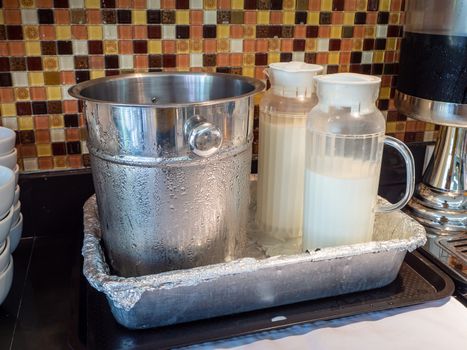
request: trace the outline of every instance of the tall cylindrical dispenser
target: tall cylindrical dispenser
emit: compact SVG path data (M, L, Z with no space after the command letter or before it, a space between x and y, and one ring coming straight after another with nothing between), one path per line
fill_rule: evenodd
M320 74L323 68L319 65L307 64L302 62L272 63L266 73L272 86L266 93L260 104L259 148L258 186L256 219L260 227L274 237L281 239L300 237L302 232L303 190L304 178L306 122L309 111L316 105L316 98L314 93L313 76Z

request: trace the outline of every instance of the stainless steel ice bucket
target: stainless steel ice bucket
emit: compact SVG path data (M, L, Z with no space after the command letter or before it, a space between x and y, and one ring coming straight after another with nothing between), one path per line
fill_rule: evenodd
M253 129L253 95L264 89L264 84L258 80L234 75L197 73L146 73L102 78L81 83L71 88L69 94L83 101L89 132L88 145L105 249L114 272L125 277L143 275L228 261L237 257L242 249L245 241L249 196L249 178Z

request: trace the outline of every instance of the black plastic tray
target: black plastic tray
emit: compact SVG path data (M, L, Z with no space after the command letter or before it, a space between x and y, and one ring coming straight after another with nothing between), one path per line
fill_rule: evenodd
M87 348L103 350L110 349L163 349L183 346L262 331L276 329L298 324L322 320L326 320L368 312L383 310L417 304L446 297L452 294L454 290L454 285L451 279L437 267L417 252L407 254L398 276L395 281L384 287L367 291L288 305L234 315L147 330L129 330L117 324L112 315L104 295L98 292L88 285L87 292L87 335ZM283 321L274 322L270 320L279 315L285 317Z

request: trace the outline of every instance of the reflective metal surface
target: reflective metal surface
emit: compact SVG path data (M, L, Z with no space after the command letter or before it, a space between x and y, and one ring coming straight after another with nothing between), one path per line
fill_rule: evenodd
M253 95L265 87L259 80L220 74L174 73L146 73L104 78L85 82L70 89L70 94L83 100L89 135L88 143L105 248L112 267L120 276L135 276L226 261L234 259L245 243L246 215L249 201L248 180L251 161L251 146L253 135Z
M447 190L464 195L467 190L467 128L442 127L439 132L437 143L433 156L424 175L423 182L428 185L437 188ZM464 209L467 209L467 196L464 199Z
M174 108L198 105L211 105L219 103L230 102L254 95L264 89L264 84L259 80L236 75L212 73L159 72L161 73L142 73L118 75L91 80L76 85L69 89L69 94L74 97L83 100L122 106L147 106L159 108L173 107Z
M430 34L455 35L467 35L467 0L408 0L406 6L405 31Z
M435 258L439 262L440 262L445 269L449 274L457 283L460 288L467 289L467 232L461 233L456 233L441 236L435 233L428 231L427 234L427 241L423 248L423 249Z
M184 126L184 133L188 140L189 145L192 152L199 156L206 157L212 155L218 151L221 146L223 139L221 132L217 127L208 122L202 117L195 115L188 119Z
M113 314L119 323L130 328L150 328L263 308L375 288L386 285L395 279L407 251L412 251L426 242L425 229L414 220L399 211L386 214L377 214L373 242L328 248L310 253L300 253L302 247L282 242L272 247L269 238L254 225L255 203L250 206L249 244L252 248L245 251L244 258L225 263L131 278L124 278L112 275L106 262L99 243L101 231L93 196L84 206L84 230L85 234L82 253L84 257L83 273L94 288L106 294ZM256 181L252 181L252 199L255 195Z
M466 171L467 155L467 73L467 0L409 0L406 6L405 34L401 44L399 77L395 97L395 105L401 113L411 118L443 126L440 130L434 154L424 175L422 183L418 186L412 199L406 208L407 212L433 232L443 235L467 231L467 175Z
M467 127L467 104L461 104L429 100L414 96L409 95L396 90L395 97L394 96L396 106L401 113L409 117L426 122L442 125L458 127Z
M467 232L467 173L466 169L467 159L467 128L441 127L434 153L422 180L418 186L414 196L406 208L407 212L428 228L434 229L440 234L449 234L453 232Z

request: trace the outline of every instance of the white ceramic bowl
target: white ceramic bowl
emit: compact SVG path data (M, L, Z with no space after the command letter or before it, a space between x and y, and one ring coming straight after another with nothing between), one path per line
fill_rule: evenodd
M10 210L6 216L1 220L0 221L0 242L2 242L5 240L9 233L13 224L13 216L14 208L15 207L11 206Z
M8 128L0 126L0 155L3 155L11 152L15 146L16 135L14 131Z
M2 271L4 272L0 274L0 304L2 304L6 298L10 290L12 284L13 278L13 258L10 254L10 260L8 265L5 271Z
M19 201L20 193L20 186L18 185L16 185L14 195L13 205L17 205L15 204Z
M12 204L14 199L15 183L15 176L12 170L2 166L0 166L0 220L5 217Z
M11 251L9 238L7 237L6 241L5 242L5 248L0 254L0 274L4 272L9 264Z
M11 229L9 234L10 246L10 252L13 253L16 249L20 242L21 236L22 236L23 222L23 217L20 213L20 217L18 222Z
M4 166L12 170L14 170L17 164L17 150L14 148L11 152L3 155L0 155L0 165L3 166Z
M19 175L19 166L17 163L14 169L15 183L15 185L18 185Z
M19 221L19 217L21 208L21 203L19 200L14 207L12 222L12 226L13 226Z

